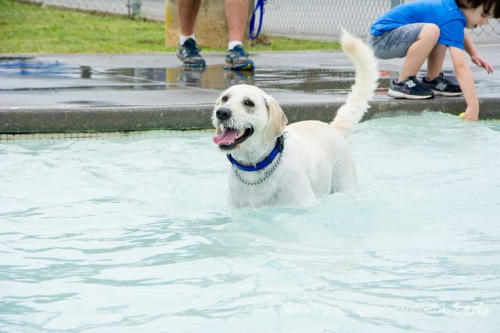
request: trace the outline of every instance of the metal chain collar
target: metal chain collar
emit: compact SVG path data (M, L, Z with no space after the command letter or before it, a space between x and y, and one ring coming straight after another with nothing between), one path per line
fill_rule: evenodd
M251 182L244 179L238 172L235 166L233 164L233 172L236 178L244 184L247 185L258 185L264 182L274 171L280 163L283 153L282 151L278 156L278 157L275 164L266 172L264 174L261 178L254 182Z
M267 179L268 179L280 163L281 160L285 150L283 149L279 154L276 161L272 166L261 178L254 182L251 182L244 179L238 172L234 164L232 165L233 169L234 176L241 182L246 185L255 186L253 185L258 185L262 183ZM289 132L285 131L282 135L283 135L283 140L287 140Z

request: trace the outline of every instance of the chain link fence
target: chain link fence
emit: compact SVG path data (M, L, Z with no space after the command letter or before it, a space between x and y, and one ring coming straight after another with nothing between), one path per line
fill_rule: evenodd
M30 3L58 8L101 13L107 14L124 15L132 17L135 16L141 16L153 20L164 21L165 9L165 0L16 0L19 2Z
M393 7L405 2L410 2L410 0L305 0L268 0L265 5L264 21L262 31L268 34L297 38L332 41L337 39L343 27L355 35L362 37L367 37L371 25L376 18ZM490 20L488 25L471 31L474 40L484 42L500 42L500 25L498 20Z
M340 33L341 27L343 27L352 33L359 36L365 36L371 23L377 17L391 8L391 0L337 0L333 1L329 0L267 0L265 7L265 11L263 28L263 32L269 34L306 39L329 40L337 39Z
M377 17L393 7L413 0L266 0L262 32L268 34L295 38L332 41L339 38L341 26L359 37L367 37L371 24ZM140 16L154 20L165 21L165 0L16 0L23 2L34 3L49 6L71 9L131 16ZM476 42L496 43L500 42L500 24L498 20L490 20L488 25L471 31L471 35Z

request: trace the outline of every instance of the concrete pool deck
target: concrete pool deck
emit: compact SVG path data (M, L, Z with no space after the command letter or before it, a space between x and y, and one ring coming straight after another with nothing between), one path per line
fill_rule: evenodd
M259 86L275 97L282 106L291 122L307 119L331 120L336 110L343 102L352 80L353 67L346 55L341 52L308 51L304 52L271 52L251 53L258 70L252 75L222 70L224 54L205 54L208 68L204 71L183 70L174 54L128 54L120 55L74 54L50 55L45 54L25 55L0 55L0 133L39 133L98 132L164 129L200 129L211 128L210 117L213 103L222 90L235 83L251 83ZM458 114L465 110L464 98L440 98L424 101L395 100L386 96L385 91L391 74L397 73L403 60L379 61L379 69L383 71L379 90L371 104L371 108L366 118L408 113L417 113L427 110ZM471 64L481 105L480 118L485 119L500 119L500 44L478 45L479 54L493 66L494 73L487 76L483 69ZM448 57L444 66L447 73L453 69Z

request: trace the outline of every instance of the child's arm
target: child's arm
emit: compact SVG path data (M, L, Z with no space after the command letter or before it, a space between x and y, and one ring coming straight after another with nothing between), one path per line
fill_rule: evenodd
M493 72L493 70L491 66L478 55L477 50L471 38L467 32L465 30L464 35L464 48L470 56L473 63L474 63L478 66L484 68L488 74L494 73Z
M478 119L479 107L479 103L476 92L473 79L472 72L469 66L468 66L464 52L460 49L455 47L449 47L450 53L454 68L455 73L459 84L464 96L467 106L465 113L465 119L475 121Z

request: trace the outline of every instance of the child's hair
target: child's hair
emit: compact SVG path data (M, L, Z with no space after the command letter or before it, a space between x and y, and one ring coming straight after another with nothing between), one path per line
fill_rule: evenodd
M494 6L494 10L493 15L494 18L500 18L500 0L455 0L456 3L459 8L476 8L482 5L483 5L483 13L487 16L490 12L492 7Z

